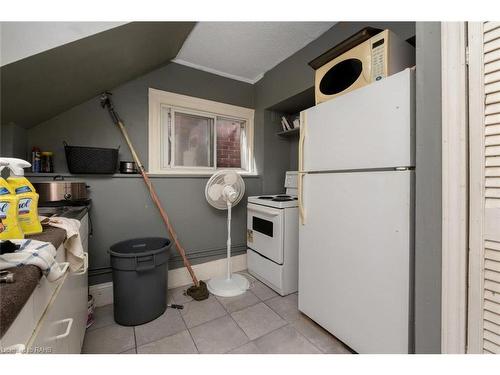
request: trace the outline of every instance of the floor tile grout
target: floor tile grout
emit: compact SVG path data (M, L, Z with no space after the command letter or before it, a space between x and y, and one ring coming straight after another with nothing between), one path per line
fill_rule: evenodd
M229 317L243 333L248 340L244 344L240 345L242 346L251 342L251 340L245 332L232 316L232 313L227 309L225 305L218 300L217 296L214 295L214 297L219 304L222 305L223 308L226 313L224 316L211 320L212 321L222 318L226 316L230 316ZM224 354L225 354L232 350L237 349L235 348L231 349L230 349L223 353ZM247 306L237 311L238 311L242 310L250 306ZM191 332L189 328L188 327L188 330L191 336ZM258 301L256 304L262 302ZM194 339L192 337L193 341L194 343ZM252 306L256 305L254 304L253 304ZM196 327L191 327L194 328ZM196 347L196 342L195 345ZM238 348L240 347L239 345Z
M254 339L251 339L246 333L243 329L234 318L231 313L230 315L232 319L237 325L245 334L248 338L250 342L255 340L259 338L260 337L265 336L267 333ZM255 304L247 307L247 308L252 307L258 304L263 302L264 301L260 301ZM241 311L245 309L242 309L238 311ZM236 310L235 312L237 312Z
M311 342L303 335L298 331L293 326L291 323L284 319L283 319L286 323L285 325L281 326L270 331L262 335L239 346L235 348L230 350L224 354L228 353L230 351L235 350L241 347L250 343L253 343L260 349L256 343L254 342L269 335L283 328L288 327L289 327L295 331L307 341L314 347L319 350L322 354L326 354L319 348Z
M255 294L250 291L252 290L248 290L244 293L250 292L248 293L252 293L257 299L258 300L254 303L250 305L248 305L238 309L231 312L227 309L223 303L216 297L216 298L220 304L221 304L228 314L231 314L245 309L249 307L251 307L259 303L264 302L258 298Z
M186 326L186 329L190 330L191 329L198 327L206 323L208 323L220 318L224 317L224 316L229 314L223 305L217 300L217 301L222 307L226 313L225 315L214 318L199 324L195 325L191 327L188 327L186 322L183 317L182 314L180 314ZM195 300L194 300L192 301L191 301L188 303L195 302ZM215 299L215 296L214 297Z
M172 311L180 315L181 321L176 321L177 316L172 323L172 329L181 329L180 331L169 334L165 336L140 345L153 345L154 348L156 343L173 336L177 335L186 330L188 334L196 353L201 354L193 335L192 330L196 330L195 332L197 337L199 332L204 332L203 328L197 329L197 328L206 324L210 324L218 319L229 319L225 317L228 316L230 320L225 320L224 325L229 327L232 320L234 327L230 330L236 335L237 329L244 334L241 337L225 344L217 349L224 354L229 353L244 347L245 345L249 345L249 350L243 350L243 352L251 352L255 351L262 352L261 348L257 343L264 339L264 351L269 350L279 349L279 339L276 348L272 347L268 347L270 342L277 341L273 338L266 338L269 336L275 334L276 338L290 335L295 336L294 340L297 340L297 345L299 345L300 341L304 340L302 345L310 345L309 352L316 350L322 354L327 354L331 351L336 352L334 342L331 350L329 343L323 350L320 346L324 346L322 341L318 341L319 346L312 341L316 340L316 331L309 332L309 323L318 325L313 321L301 321L308 316L300 312L293 302L297 298L293 297L287 301L280 302L277 297L286 298L276 293L270 296L271 292L262 288L268 288L272 291L274 290L256 278L252 284L253 288L249 288L245 293L248 295L238 300L233 301L229 298L223 303L222 299L212 294L209 296L215 300L208 303L207 307L211 313L203 313L205 306L200 306L194 307L192 319L179 311ZM233 315L254 307L262 303L268 309L279 317L284 324L269 331L255 338L251 339ZM109 328L112 326L126 327L118 324L111 319L108 310L103 311L102 317L104 325L97 328L87 330L87 333L101 330L107 328L114 332L115 328ZM122 351L122 353L126 352L138 354L138 337L137 328L141 326L132 326L133 340L133 346L126 350ZM188 327L187 321L194 322L207 318L211 319L202 323L197 324L192 327ZM198 301L192 300L182 303L189 309L190 304ZM265 325L254 333L273 327L263 323ZM226 350L225 347L229 347L242 341L246 341L233 348ZM219 323L213 323L212 326L207 326L207 329L212 329L219 326ZM183 332L183 342L188 343L187 337ZM284 333L275 333L282 328L287 335L283 336ZM216 312L223 315L212 318ZM172 303L176 303L174 297L170 295ZM98 336L104 335L106 331L101 331ZM254 292L256 286L258 289L259 295ZM242 316L250 314L251 311L242 314ZM169 332L167 330L160 332L163 334ZM339 345L345 346L339 339ZM216 306L218 303L222 308L222 310ZM179 293L186 289L183 286ZM320 340L324 340L322 336L318 336ZM260 296L268 297L263 300ZM306 329L305 334L300 331ZM207 343L203 342L203 349ZM192 349L181 350L184 351L191 351ZM174 341L171 340L167 342L176 342L176 338ZM263 305L258 311L264 309ZM259 326L262 324L257 321L256 322ZM146 335L150 340L152 336ZM241 323L245 326L245 320ZM179 294L179 299L183 297ZM215 308L215 312L210 309ZM113 346L110 350L117 347ZM167 299L169 298L169 294L167 294ZM297 317L295 311L298 311ZM215 346L212 350L218 348ZM273 304L269 304L272 300ZM219 338L214 343L218 342Z
M253 342L258 348L258 345L254 342L269 335L279 330L280 329L284 328L288 326L291 326L289 327L294 328L286 321L285 320L286 324L282 326L281 326L270 331L250 341L251 342Z
M253 340L250 339L250 338L243 329L233 317L231 313L228 313L228 314L231 319L236 325L244 334L248 339L247 343Z
M290 322L283 316L277 311L273 309L273 307L264 302L268 307L284 320L288 323L287 324L314 347L319 350L322 354L327 354L320 348L316 345L304 335L295 328L292 324L292 322ZM281 298L287 297L285 296L281 296ZM299 311L301 310L298 310L300 314L303 314ZM273 298L269 299L268 300L268 301L272 299ZM277 297L272 297L275 298Z
M228 314L231 318L247 337L250 340L247 342L252 342L260 338L265 336L269 333L273 332L278 329L284 327L288 325L288 321L287 321L280 316L280 315L275 312L286 324L279 327L271 331L253 339L250 338L243 329L234 318L232 315L232 313L228 313ZM260 303L264 303L267 306L262 300L259 300L258 302L250 306L248 306L244 308L237 311L232 312L234 313L244 310L244 309L252 307ZM272 308L268 306L273 312L275 311Z
M186 322L182 314L180 313L181 318L184 323L184 324L193 343L197 352L197 354L201 354L195 340L194 339L191 332L190 328L188 327ZM190 302L192 302L191 300Z
M135 325L133 328L134 338L135 347L134 347L135 349L136 355L138 351L137 341L136 334Z
M195 340L194 339L190 330L191 329L187 329L189 335L197 352L197 354L201 354L199 349L197 345Z
M327 354L320 348L316 345L307 337L297 330L294 326L290 324L291 328L294 329L297 333L299 335L305 339L308 342L322 354Z

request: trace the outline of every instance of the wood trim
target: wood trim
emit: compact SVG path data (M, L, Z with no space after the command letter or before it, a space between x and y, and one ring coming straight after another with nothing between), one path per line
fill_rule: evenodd
M466 25L462 22L443 22L441 27L442 43L442 165L442 322L441 349L443 353L453 353L458 354L466 352L467 290L467 226L468 216L467 183L468 179L467 162L468 153L467 146L467 81L466 58Z
M484 171L485 167L484 146L484 86L483 81L484 77L483 66L483 25L479 22L468 22L469 64L469 183L470 195L469 210L470 214L469 223L469 283L468 298L467 353L482 353L483 339L483 318L482 314L483 294L483 287L484 231Z

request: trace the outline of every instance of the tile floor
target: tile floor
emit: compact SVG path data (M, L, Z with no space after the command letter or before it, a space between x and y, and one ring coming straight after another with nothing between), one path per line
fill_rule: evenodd
M352 352L339 341L307 317L297 310L297 294L281 297L261 282L252 280L251 289L241 296L229 298L216 297L212 295L205 301L197 302L183 294L186 287L169 290L168 299L169 303L184 304L184 310L167 309L163 315L155 320L146 324L134 327L123 327L114 322L112 305L97 308L95 314L96 323L87 330L82 353L133 354L157 353L172 354L219 353L250 354L292 354L309 353L348 354Z

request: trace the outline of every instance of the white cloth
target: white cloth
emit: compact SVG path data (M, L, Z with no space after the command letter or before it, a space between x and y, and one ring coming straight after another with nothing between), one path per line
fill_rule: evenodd
M66 238L64 241L64 246L66 250L66 261L69 262L71 271L75 272L81 269L84 263L84 251L79 231L81 224L79 220L68 218L55 216L50 218L40 217L41 220L48 220L48 225L66 230Z
M56 249L51 243L28 239L23 240L11 240L11 242L20 245L20 249L12 253L8 253L0 255L0 270L27 265L34 265L40 268L42 272L49 281L55 281L65 274L61 271L61 265L55 260L56 254Z

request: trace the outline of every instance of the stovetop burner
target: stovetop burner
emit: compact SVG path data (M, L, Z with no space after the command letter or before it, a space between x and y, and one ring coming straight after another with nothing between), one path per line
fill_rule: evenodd
M275 197L272 196L259 196L258 199L271 200Z

